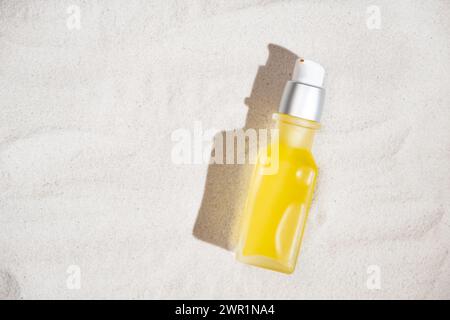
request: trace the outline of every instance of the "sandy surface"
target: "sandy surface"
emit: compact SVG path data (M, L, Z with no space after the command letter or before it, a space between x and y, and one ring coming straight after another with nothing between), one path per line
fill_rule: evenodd
M322 1L316 4L299 1L189 1L97 1L3 1L0 7L0 298L446 298L450 298L450 72L450 3L446 1ZM282 87L297 55L320 62L327 70L325 109L322 128L315 142L314 153L321 170L296 273L288 276L243 265L232 259L233 219L238 215L245 192L246 166L224 166L199 163L176 165L172 160L173 132L182 128L193 132L196 124L213 133L264 126L277 106ZM372 29L373 8L375 4L380 11L380 29ZM80 9L80 29L73 26L74 10L73 5ZM211 145L210 135L201 143L207 150Z

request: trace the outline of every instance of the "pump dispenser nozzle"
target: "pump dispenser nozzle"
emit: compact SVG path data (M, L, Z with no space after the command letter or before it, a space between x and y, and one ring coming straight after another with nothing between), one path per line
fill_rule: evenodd
M321 65L315 62L301 58L297 60L294 68L292 80L287 82L279 108L279 112L301 118L318 122L320 121L325 91L322 87L324 79L325 71Z
M305 84L314 86L318 87L322 87L324 78L325 72L324 68L319 64L315 62L308 60L300 59L296 61L292 78L293 81L300 82Z

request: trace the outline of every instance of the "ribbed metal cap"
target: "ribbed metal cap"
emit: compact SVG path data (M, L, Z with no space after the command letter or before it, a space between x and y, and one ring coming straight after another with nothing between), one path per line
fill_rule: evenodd
M325 72L324 68L319 64L309 60L301 59L296 61L294 69L292 80L287 82L279 108L279 112L301 118L318 122L320 121L323 105L325 90L322 88Z

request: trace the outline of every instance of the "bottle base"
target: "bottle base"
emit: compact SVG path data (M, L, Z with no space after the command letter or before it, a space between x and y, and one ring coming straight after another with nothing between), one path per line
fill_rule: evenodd
M261 256L245 256L238 252L236 254L236 260L243 263L250 265L275 271L287 274L292 274L296 266L288 266L273 259L267 257Z

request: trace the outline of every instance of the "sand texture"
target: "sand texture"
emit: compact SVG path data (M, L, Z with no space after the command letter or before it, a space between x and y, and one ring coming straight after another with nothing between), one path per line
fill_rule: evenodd
M267 0L223 1L55 1L0 0L0 299L54 298L204 298L271 299L350 298L378 299L383 298L450 298L450 1L273 1ZM294 60L300 56L319 62L326 68L326 98L321 130L317 135L313 151L320 170L318 183L296 271L289 276L236 263L231 252L236 240L236 222L242 209L250 166L211 164L201 161L183 164L173 163L174 132L202 130L205 134L199 143L207 157L214 137L238 129L271 127L271 114L276 111L285 81L289 79Z

